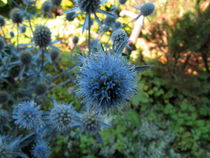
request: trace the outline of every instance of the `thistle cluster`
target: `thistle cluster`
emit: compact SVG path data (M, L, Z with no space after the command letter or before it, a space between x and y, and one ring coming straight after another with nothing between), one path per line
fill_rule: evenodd
M83 52L76 64L66 70L63 69L63 65L59 60L59 56L62 52L56 47L52 45L57 42L52 40L51 31L46 25L40 24L33 28L31 21L34 17L30 14L31 0L24 0L23 3L27 5L26 9L14 8L10 11L10 18L15 25L17 33L10 29L10 36L0 37L0 87L4 90L0 90L0 157L7 158L26 158L30 157L39 158L48 158L51 154L49 145L60 136L72 136L73 133L78 137L81 133L85 133L96 138L99 143L102 143L102 139L99 133L105 129L111 127L105 118L110 117L113 111L117 113L131 99L132 95L136 93L136 73L135 66L131 64L122 56L128 41L127 33L122 29L122 25L117 19L117 15L113 10L110 12L100 9L100 6L104 4L106 0L76 0L77 7L64 12L68 21L73 21L77 15L84 13L85 15L83 30L87 29L89 33L87 45L88 45L88 52ZM81 101L81 108L79 112L74 109L73 102L69 103L58 103L52 95L56 89L69 83L77 83L75 90L76 95ZM108 31L114 30L111 37L113 44L107 43L107 49L97 40L91 39L91 25L94 23L92 14L100 26L105 25ZM43 2L40 12L46 15L56 8L61 5L62 0L52 0ZM33 37L29 37L32 43L22 43L18 36L23 36L28 37L27 32L30 31ZM1 29L5 29L5 20L3 16L0 16L0 25ZM106 19L102 20L97 17L97 11L106 15ZM78 46L79 37L75 35L72 39L73 44ZM21 24L26 16L27 23ZM10 41L16 39L15 44ZM71 71L76 67L76 71ZM121 3L126 3L122 0ZM30 150L25 152L28 148Z

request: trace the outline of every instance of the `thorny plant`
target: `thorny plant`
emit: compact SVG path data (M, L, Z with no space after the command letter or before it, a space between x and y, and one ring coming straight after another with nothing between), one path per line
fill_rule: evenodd
M52 45L57 42L52 40L50 28L42 24L38 25L33 29L31 21L35 15L30 13L30 9L35 5L35 1L31 0L23 0L25 6L21 7L14 0L13 3L17 6L10 11L10 19L16 27L16 34L10 31L10 37L3 31L6 26L6 22L4 17L0 15L0 24L2 35L0 38L0 87L1 85L0 98L0 158L12 158L19 157L26 158L32 156L36 158L46 158L50 156L50 149L49 144L56 139L56 136L63 135L68 135L72 130L78 137L83 131L96 138L99 143L103 143L99 133L103 129L112 127L104 120L104 116L108 116L120 109L122 109L136 91L137 86L136 73L148 68L150 66L135 66L129 63L122 55L128 42L128 38L126 32L121 28L121 24L116 21L117 17L113 10L112 13L99 9L107 0L75 0L77 7L64 12L68 21L72 21L78 15L84 13L85 17L83 31L88 30L88 53L79 56L78 63L72 67L54 76L47 72L47 66L55 64L59 59L60 50L56 47ZM50 98L47 94L59 87L62 86L75 79L77 83L77 96L82 99L81 105L84 107L80 112L75 111L72 103L58 103L54 98ZM111 49L105 49L99 41L95 39L91 44L91 36L92 14L98 23L102 28L105 26L110 27L114 30L111 39L113 44ZM41 10L43 16L51 14L53 8L60 7L61 0L51 0L43 3ZM32 36L31 43L21 45L19 37L21 33L25 33L26 29L30 29ZM54 86L55 82L66 74L70 78ZM105 20L101 22L96 13L98 12L102 13L107 16ZM78 71L75 78L71 78L71 70L77 67ZM51 102L54 106L46 111L46 101ZM10 43L9 39L14 37L16 35L16 46ZM151 12L151 10L147 11L148 6L142 6L141 12ZM26 147L31 147L31 152L25 152ZM78 44L78 37L75 37L73 43ZM28 25L23 25L23 21L28 21ZM7 106L12 104L12 109Z

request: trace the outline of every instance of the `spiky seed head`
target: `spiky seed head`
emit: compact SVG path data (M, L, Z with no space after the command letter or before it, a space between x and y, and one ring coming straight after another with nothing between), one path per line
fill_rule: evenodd
M39 111L39 107L32 101L28 102L27 100L27 102L23 102L19 104L16 106L15 107L13 111L13 115L12 116L15 121L15 125L16 123L20 128L31 129L35 129L35 128L43 125L42 117L42 113Z
M82 126L84 131L88 132L90 134L95 134L100 131L100 127L101 127L100 125L101 123L99 115L94 112L87 112L82 119L83 126Z
M94 108L99 111L106 111L111 109L115 109L121 105L127 102L136 91L136 87L135 76L136 73L132 66L123 59L121 55L117 54L109 54L104 52L100 52L97 54L93 55L89 58L85 58L82 62L83 64L79 71L78 82L78 90L77 94L82 98L84 103Z
M74 36L73 38L73 42L76 46L77 42L78 44L79 38L78 36Z
M77 0L77 4L81 11L86 12L92 14L90 13L95 13L97 10L98 9L100 8L101 0Z
M60 6L62 1L63 0L51 0L52 4L56 6Z
M50 51L51 60L54 61L59 57L59 52L53 49L51 50Z
M2 51L3 50L5 46L4 39L0 37L0 51Z
M20 59L21 63L24 65L30 65L32 61L32 54L29 52L23 52L22 54L21 52Z
M31 152L34 158L48 158L50 154L50 147L44 142L39 142L41 143L37 143L33 148Z
M4 91L0 91L0 104L4 104L8 102L9 98L9 94L8 93Z
M52 11L52 4L53 6L52 2L47 0L48 1L45 1L42 5L41 10L42 10L44 14L46 14Z
M40 46L38 47L42 48L46 47L50 44L51 40L51 32L49 28L45 26L41 25L38 25L38 27L37 25L33 34L33 38L36 46Z
M74 117L75 113L71 104L70 105L62 104L55 104L53 108L51 110L49 115L49 119L52 124L53 127L59 132L65 132L69 130L70 130L71 127L74 122Z
M123 5L124 4L128 1L126 0L119 0L119 3Z
M4 17L0 15L0 27L3 27L5 25L5 21Z
M66 20L71 21L73 21L75 17L75 12L69 12L71 13L67 13L66 16Z
M116 30L112 33L111 38L112 39L114 48L118 48L121 44L127 41L128 41L128 37L126 32L122 29L118 29Z
M14 38L14 32L12 31L10 31L10 37L13 38Z
M38 83L35 87L35 91L36 95L42 95L46 93L48 88L47 89L47 85L44 83Z
M26 27L27 26L23 25L19 27L21 33L25 33L26 31Z
M18 24L23 22L23 17L24 19L23 12L18 8L13 8L10 12L10 17L13 23L17 23Z
M141 9L141 14L144 16L148 16L152 14L154 12L155 8L155 6L153 2L146 2L146 4L145 2L143 6L141 6L140 11Z

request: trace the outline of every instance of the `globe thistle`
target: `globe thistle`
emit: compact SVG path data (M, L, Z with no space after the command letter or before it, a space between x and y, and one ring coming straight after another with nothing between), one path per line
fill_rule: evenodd
M41 10L42 10L44 14L46 14L52 11L52 5L53 5L51 1L45 1L42 5Z
M141 15L145 16L149 16L150 15L154 12L155 8L155 6L153 2L147 2L142 5L144 6L141 6L140 11L141 11Z
M77 0L77 4L81 11L84 12L91 13L95 13L97 10L98 9L100 8L101 0Z
M128 1L126 0L119 0L119 3L122 5L126 3Z
M48 88L47 89L47 85L44 83L38 83L35 87L35 91L36 95L42 95L46 93Z
M0 104L4 104L8 102L9 98L9 94L8 93L4 91L0 91Z
M76 115L76 114L73 109L72 104L69 105L65 104L57 104L57 102L51 110L49 115L49 119L53 127L59 132L63 133L69 130L70 130L74 123L74 119Z
M71 13L67 13L66 16L66 20L71 21L73 21L75 17L75 12L69 12Z
M51 40L51 32L49 28L45 26L41 25L38 25L38 27L37 25L33 34L33 38L36 46L40 46L38 47L42 48L46 47L50 44Z
M32 54L29 52L23 52L22 54L21 52L20 59L20 60L22 64L27 66L31 64L32 60Z
M36 144L33 148L31 152L33 157L36 158L48 158L50 154L50 147L44 142L40 142Z
M5 46L4 39L0 37L0 51L2 51L3 50Z
M23 22L23 12L18 8L13 8L10 12L10 17L13 23L17 23L18 24Z
M51 60L54 61L59 57L59 52L53 49L50 51Z
M5 25L5 21L4 17L0 15L0 27L3 27Z
M12 116L15 121L15 125L16 124L21 128L30 129L34 129L38 126L42 126L43 125L42 118L42 114L39 110L39 108L33 101L27 102L29 101L25 101L16 106L15 107L13 111L13 116Z
M114 109L128 101L132 95L136 92L136 86L135 77L136 73L130 65L123 59L121 55L117 54L107 54L100 51L98 55L93 55L88 58L83 60L83 64L79 71L78 82L78 90L77 94L82 97L83 101L87 105L95 108L99 111L106 111L110 109Z
M78 36L74 36L73 38L73 42L75 45L78 44L79 38Z
M111 38L113 42L113 47L115 50L120 46L126 42L128 41L128 37L126 33L123 29L118 29L116 30L112 33Z
M60 6L62 1L63 0L51 0L53 5L58 6Z

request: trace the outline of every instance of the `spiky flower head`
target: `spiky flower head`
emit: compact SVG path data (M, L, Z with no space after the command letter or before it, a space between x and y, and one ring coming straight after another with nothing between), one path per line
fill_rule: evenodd
M60 6L62 1L63 0L51 0L53 5L58 6Z
M132 66L127 63L122 57L121 55L117 54L113 54L113 55L101 52L97 55L93 55L88 58L83 60L83 64L79 72L78 83L78 95L83 98L83 102L95 108L99 111L105 111L110 109L114 109L120 105L124 104L128 100L130 99L131 95L136 92L135 72Z
M66 16L66 20L71 21L73 21L75 17L75 12L69 12L71 13L67 13Z
M143 7L142 5L140 9L141 11L141 15L145 16L149 16L150 15L154 12L155 8L155 6L153 2L147 2L143 4Z
M44 83L38 83L35 87L35 91L36 95L42 95L46 93L47 91L47 85Z
M42 10L44 14L46 14L52 11L52 4L53 6L52 2L47 0L48 1L45 1L42 5L41 10Z
M51 40L51 32L49 28L45 26L41 25L38 25L38 27L37 25L33 34L33 38L36 46L38 46L42 48L46 47L50 44Z
M90 13L95 13L97 10L98 9L100 8L101 0L77 0L77 4L81 11L86 12L92 14Z
M74 36L73 38L73 42L76 46L77 42L78 44L79 38L78 36Z
M0 27L3 27L5 25L5 21L4 17L0 15Z
M74 123L74 121L75 113L73 109L72 104L69 105L65 104L57 104L57 102L51 110L49 115L49 119L52 125L58 132L62 132L63 133L71 129L71 128Z
M126 0L119 0L119 3L123 5L124 4L128 1Z
M27 66L31 64L32 60L32 54L30 52L26 51L27 52L22 52L20 56L20 60L23 65L27 65Z
M111 38L113 42L113 45L114 49L118 48L120 46L124 43L128 41L128 37L126 32L122 29L118 29L116 30L112 33Z
M104 21L104 24L110 27L115 23L116 18L108 16L107 16Z
M0 51L2 51L3 50L5 45L4 40L4 39L0 37Z
M48 158L50 154L50 147L44 142L40 142L36 144L33 148L31 152L33 157L36 158Z
M4 104L7 103L7 102L9 98L9 94L5 91L0 91L0 104Z
M90 134L95 134L100 131L101 127L101 119L99 115L97 113L93 112L88 112L85 114L84 115L82 119L82 125L83 131L84 131Z
M10 12L10 17L13 23L17 23L18 24L23 22L23 17L24 19L23 14L23 12L18 8L13 8Z
M43 125L42 118L42 113L39 111L39 107L32 101L26 101L21 103L16 106L15 107L13 111L13 116L12 116L15 121L15 125L16 124L21 128L29 129L33 129L37 127L37 126L41 126Z

